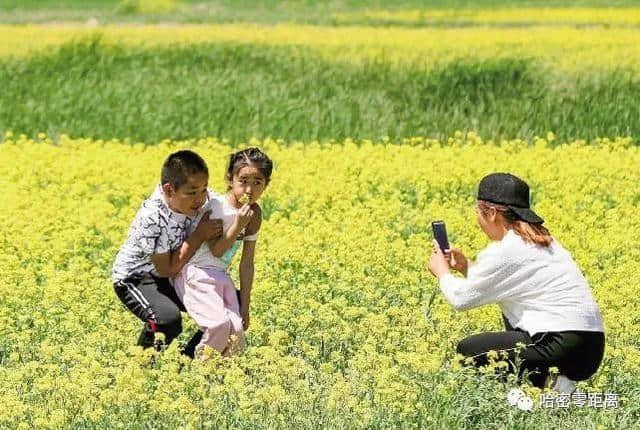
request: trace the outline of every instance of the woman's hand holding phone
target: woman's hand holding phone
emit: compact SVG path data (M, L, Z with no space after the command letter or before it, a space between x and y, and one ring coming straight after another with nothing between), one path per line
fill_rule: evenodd
M452 269L457 271L466 277L468 269L468 260L463 254L461 250L457 248L453 248L444 251L444 255L447 262Z
M433 243L433 252L429 259L428 268L431 273L436 277L439 278L449 272L450 267L437 241L434 238Z
M432 226L434 239L433 243L434 249L434 253L431 258L429 264L429 269L435 276L439 277L449 271L449 269L453 269L467 277L468 263L466 258L460 250L456 248L451 248L448 238L445 224L443 220L432 221Z

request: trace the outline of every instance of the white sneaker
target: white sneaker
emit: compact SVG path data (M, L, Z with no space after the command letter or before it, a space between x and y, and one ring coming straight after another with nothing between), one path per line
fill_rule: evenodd
M555 391L561 394L571 394L575 391L577 386L577 382L563 375L557 375L557 376L551 387Z

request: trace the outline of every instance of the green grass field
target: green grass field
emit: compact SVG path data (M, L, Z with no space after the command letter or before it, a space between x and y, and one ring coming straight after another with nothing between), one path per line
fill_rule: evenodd
M43 53L23 59L9 58L0 62L0 129L33 135L43 131L54 137L64 132L76 137L113 138L130 138L137 141L156 142L165 138L181 139L192 137L216 136L240 143L252 137L271 137L305 141L335 139L425 136L443 138L458 130L472 130L487 138L532 138L554 130L559 140L640 135L640 84L631 70L617 69L596 74L580 73L566 86L565 79L534 59L514 58L479 60L457 60L430 70L418 65L397 67L378 61L350 64L323 61L303 47L270 47L250 45L214 44L142 49L105 46L97 40L68 44L52 53Z
M579 1L535 0L522 1L514 0L403 0L395 1L375 0L371 1L361 0L325 1L313 0L297 1L259 0L162 0L166 4L176 6L168 12L141 14L130 14L131 8L123 8L124 0L0 0L0 22L13 23L60 21L84 21L94 16L103 22L133 21L226 22L246 21L272 23L283 21L326 24L334 24L333 14L353 11L385 9L389 10L418 9L425 10L448 9L462 10L467 9L478 9L532 7L627 7L640 5L640 0L585 0Z

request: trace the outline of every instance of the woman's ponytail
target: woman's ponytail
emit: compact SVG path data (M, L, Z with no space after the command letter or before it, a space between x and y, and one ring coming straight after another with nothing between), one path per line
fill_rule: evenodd
M502 214L509 227L525 241L531 243L546 247L550 246L553 240L553 239L548 229L541 224L535 224L524 221L518 217L516 213L512 211L509 207L497 204L490 203L480 200L478 200L478 206L484 215L486 214L489 208L493 207Z
M550 245L553 240L548 229L541 224L534 224L520 220L516 220L511 223L511 227L515 233L522 237L525 241L546 247L550 246Z

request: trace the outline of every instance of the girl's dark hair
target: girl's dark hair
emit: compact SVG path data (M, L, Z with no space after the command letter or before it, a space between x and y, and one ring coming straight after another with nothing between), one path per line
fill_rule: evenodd
M208 168L205 161L195 152L188 150L181 150L169 155L163 164L161 172L161 184L170 183L175 191L188 182L188 176L199 173L206 173L208 176Z
M251 165L256 166L265 178L267 184L269 183L273 168L272 160L262 151L256 147L250 147L232 154L230 156L229 162L226 174L227 180L231 181L236 173L242 168Z
M547 247L552 243L553 239L548 229L541 224L535 224L527 222L519 218L516 213L512 211L509 207L497 204L487 202L482 200L478 200L478 207L485 216L491 206L493 207L502 214L507 224L520 236L527 242Z

